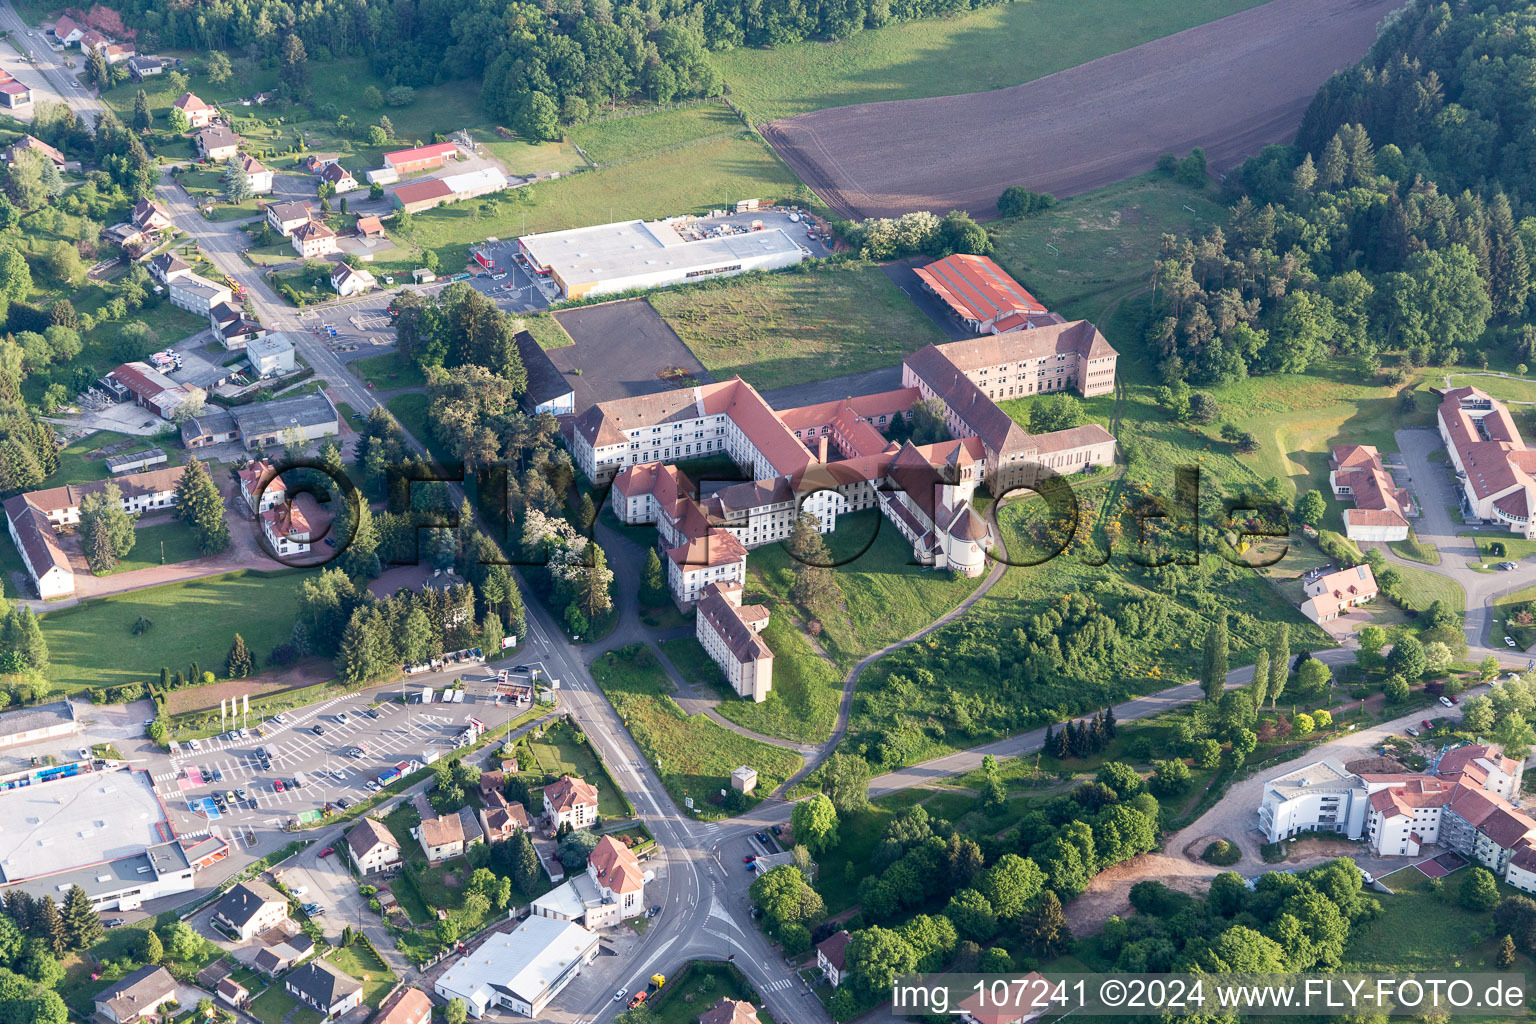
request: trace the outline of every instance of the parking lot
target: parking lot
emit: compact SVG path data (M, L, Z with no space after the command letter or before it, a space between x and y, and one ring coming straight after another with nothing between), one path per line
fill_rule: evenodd
M494 671L478 664L459 671L466 685L463 703L403 704L393 698L370 709L361 695L342 696L262 723L242 740L223 735L199 741L196 752L185 745L171 757L172 770L156 774L156 787L179 826L196 831L215 823L238 842L241 829L254 826L274 827L307 812L367 798L373 793L368 784L401 762L426 762L429 751L450 758L475 718L489 729L528 711L529 703L496 702ZM440 687L450 676L446 673L426 673L404 684L413 696L424 686ZM262 766L261 749L270 756L270 768ZM348 756L353 748L362 751L361 756Z

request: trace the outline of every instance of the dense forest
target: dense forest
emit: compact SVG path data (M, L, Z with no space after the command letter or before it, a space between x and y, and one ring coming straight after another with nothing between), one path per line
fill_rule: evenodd
M1531 217L1536 181L1536 5L1526 0L1499 0L1458 10L1419 0L1402 9L1364 62L1335 76L1315 96L1295 146L1269 146L1226 180L1235 197L1230 224L1192 240L1166 237L1155 280L1155 312L1148 334L1166 380L1208 384L1228 382L1252 373L1299 372L1330 356L1352 356L1367 376L1380 370L1382 353L1400 353L1403 367L1460 362L1483 363L1500 348L1520 363L1536 363L1532 263L1536 255L1536 217Z
M1000 0L714 0L686 4L672 0L555 0L539 4L509 0L315 0L296 6L280 0L194 0L168 5L155 0L128 0L120 6L127 21L140 29L142 48L223 49L244 51L259 59L275 59L287 35L297 34L311 57L368 56L375 71L391 85L419 86L484 76L484 105L494 116L515 122L531 103L554 103L568 120L580 120L586 110L637 96L663 102L681 97L719 94L723 85L706 52L746 46L771 46L815 38L840 40L866 28L987 6Z

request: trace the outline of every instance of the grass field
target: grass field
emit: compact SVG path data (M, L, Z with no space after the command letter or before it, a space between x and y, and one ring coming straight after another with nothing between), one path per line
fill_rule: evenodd
M686 637L662 642L660 646L667 658L687 682L711 685L725 685L724 674L718 665L708 654L695 637Z
M723 818L727 812L712 802L721 789L730 789L729 773L742 764L756 769L759 779L756 800L770 793L804 765L800 754L753 740L721 727L703 715L687 716L670 696L673 687L648 646L633 645L603 655L592 666L593 676L618 711L648 759L661 762L660 773L665 787L680 809L691 796L699 819Z
M1511 621L1511 616L1516 612L1536 599L1536 587L1528 587L1500 597L1495 600L1496 626L1501 624L1506 634L1514 637L1523 649L1530 649L1536 642L1536 625L1522 626Z
M423 386L427 381L418 364L402 358L396 351L349 362L348 368L361 379L378 389L385 390Z
M608 820L623 818L628 816L622 799L614 789L603 771L598 758L588 743L579 742L569 726L559 723L548 728L538 740L530 738L520 745L529 751L532 764L522 766L525 772L533 768L554 776L573 775L579 777L596 787L599 795L599 815Z
M352 977L364 982L362 1002L376 1008L399 979L371 948L358 941L354 946L338 948L327 958L331 964Z
M1489 914L1465 910L1455 897L1468 868L1463 868L1444 878L1444 891L1437 896L1430 890L1427 877L1411 866L1387 874L1381 881L1393 890L1393 895L1376 895L1383 910L1379 916L1354 928L1343 955L1343 972L1406 972L1435 970L1450 965L1467 972L1504 970L1495 966L1500 936L1491 934ZM1511 971L1529 971L1532 965L1528 957L1518 954ZM1500 881L1498 888L1501 897L1526 895Z
M569 136L600 167L613 165L674 148L695 144L706 139L717 139L738 135L744 127L739 118L722 103L713 102L638 116L618 117L590 122L570 129Z
M507 140L486 129L476 129L471 132L477 142L484 146L514 174L527 175L548 171L568 172L586 166L570 141L535 143L524 140Z
M1497 400L1520 403L1536 403L1536 381L1510 376L1499 376L1478 372L1454 373L1446 375L1446 386L1451 388L1471 386L1484 391Z
M194 535L180 522L171 522L138 528L135 532L135 544L129 555L118 564L108 575L113 575L161 565L169 565L201 557Z
M716 709L722 716L755 732L805 742L820 742L829 738L834 727L841 693L842 677L834 667L813 649L803 630L804 626L782 605L774 605L774 613L762 636L775 654L773 684L768 699L760 703L738 699L723 701ZM750 594L748 600L760 600Z
M1474 541L1480 556L1486 562L1509 560L1519 561L1536 553L1536 540L1531 540L1517 534L1491 531L1457 534L1463 539L1470 539ZM1497 555L1490 549L1493 543L1502 543L1505 549L1501 555Z
M1163 233L1197 233L1214 224L1226 224L1228 211L1211 190L1198 191L1156 175L1145 175L1064 200L1046 212L1027 218L999 221L990 225L996 246L995 259L1049 307L1071 317L1101 318L1109 303L1148 287ZM1124 338L1116 337L1111 341L1125 354Z
M137 591L47 613L41 618L52 661L47 676L56 688L68 692L90 686L106 686L157 679L161 665L182 671L195 659L203 669L220 672L234 633L238 629L261 664L276 645L289 637L294 619L297 592L305 576L299 573L271 576L243 573ZM136 637L130 630L141 615L151 620L151 629Z
M711 55L730 89L732 99L756 123L833 106L984 91L1022 83L1254 6L1259 0L1194 0L1174 6L1150 5L1132 0L1101 0L1089 6L1069 0L1024 0L961 16L891 25L832 43L809 42L764 49L734 49Z
M286 992L281 985L273 984L251 1001L250 1013L264 1024L318 1024L325 1019L324 1015L299 1003L296 998Z
M488 236L507 237L635 218L652 219L729 207L743 198L810 200L809 191L758 137L742 126L736 133L720 135L680 149L638 156L614 167L576 174L475 202L450 204L416 215L409 230L395 233L419 247L437 250L443 269L452 271L467 263L472 243Z
M803 273L756 274L683 289L657 292L650 297L651 304L718 380L739 375L762 391L896 364L909 353L947 338L875 264L857 262L822 266Z
M123 434L107 431L97 431L72 441L60 452L59 467L42 485L46 487L108 479L112 475L107 468L104 458L90 458L89 453L120 443L130 443L125 452L134 452L157 446L157 439ZM180 465L182 453L174 446L166 444L158 446L167 453L169 465Z
M1404 596L1407 603L1417 611L1424 611L1436 600L1443 601L1453 612L1464 613L1466 608L1466 593L1460 585L1437 573L1401 565L1395 567L1402 576Z

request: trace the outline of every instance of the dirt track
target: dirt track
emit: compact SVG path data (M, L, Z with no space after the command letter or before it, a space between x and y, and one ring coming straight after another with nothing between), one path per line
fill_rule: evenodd
M995 216L995 200L1004 187L1015 184L1065 197L1150 170L1159 154L1204 146L1213 170L1227 169L1267 144L1291 139L1315 91L1333 72L1360 60L1374 40L1379 22L1403 0L1272 0L1266 4L1030 82L986 93L857 105L823 110L761 126L766 138L794 169L833 209L848 217L890 216L917 209L966 209L979 216Z

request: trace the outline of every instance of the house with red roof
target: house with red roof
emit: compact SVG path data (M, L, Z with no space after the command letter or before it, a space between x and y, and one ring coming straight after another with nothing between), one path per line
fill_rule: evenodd
M845 975L845 951L851 936L847 930L840 930L817 945L816 950L817 966L829 984L835 987L839 986Z
M1444 390L1437 414L1438 427L1462 490L1462 513L1467 517L1494 523L1528 538L1536 536L1536 451L1526 446L1505 404L1473 386Z
M1335 498L1353 501L1354 507L1343 511L1347 538L1357 541L1389 541L1406 540L1409 529L1409 516L1417 513L1408 490L1396 486L1375 447L1366 445L1340 445L1334 447L1330 460L1330 484Z
M384 155L385 166L402 175L443 166L449 161L458 159L458 149L454 143L446 142L390 152Z
M86 29L80 25L72 18L66 15L58 19L51 31L54 37L60 45L67 47L77 42L85 35Z
M1374 575L1369 565L1362 564L1321 576L1304 584L1304 599L1300 607L1303 614L1313 621L1320 624L1334 620L1352 608L1373 602L1379 593Z
M194 130L205 128L210 125L217 114L216 108L206 103L190 91L173 101L172 106L186 115L190 128Z
M598 821L598 794L595 786L578 777L566 775L546 786L543 792L544 814L551 834L555 833L564 825L568 824L574 829L589 828Z

